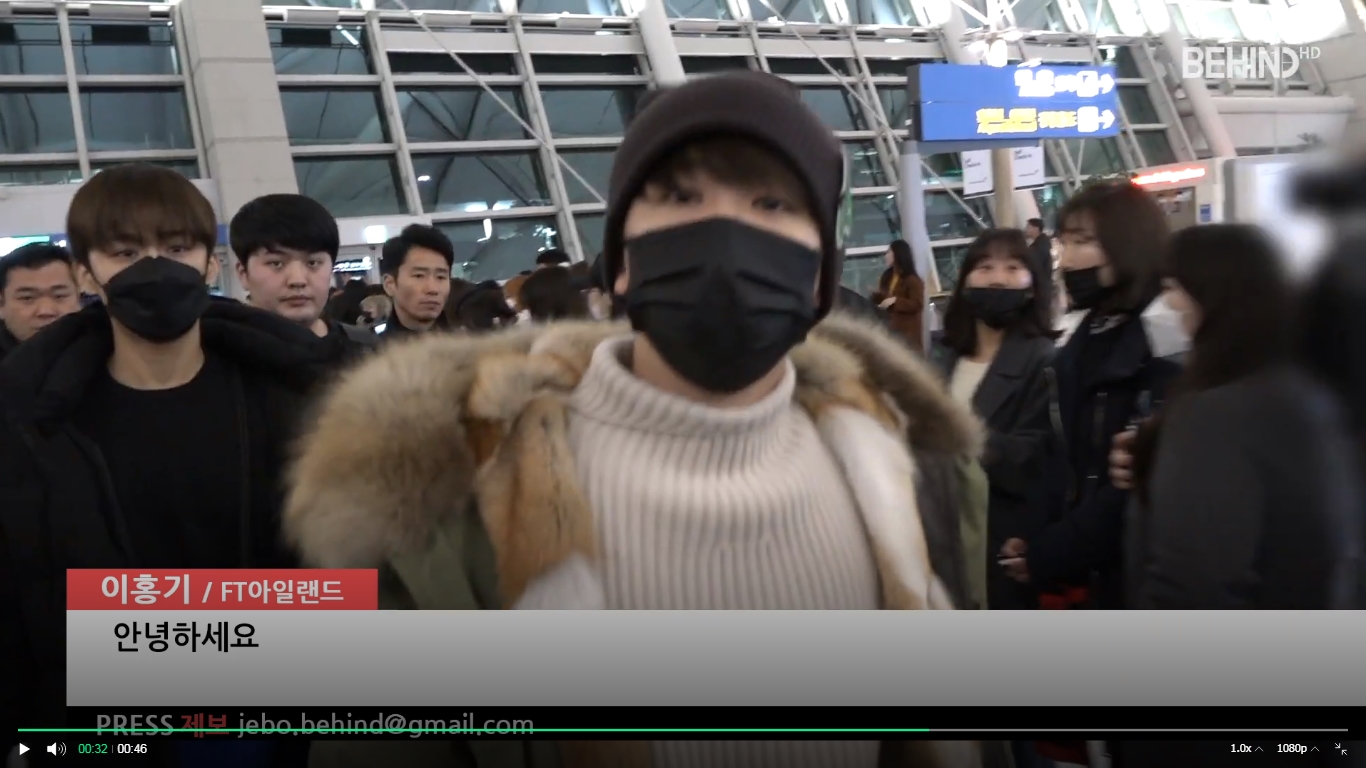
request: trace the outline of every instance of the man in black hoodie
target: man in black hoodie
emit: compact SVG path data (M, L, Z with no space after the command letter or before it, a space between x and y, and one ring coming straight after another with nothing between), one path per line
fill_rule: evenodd
M277 533L286 449L304 399L335 361L336 350L296 323L230 300L211 298L207 286L217 275L215 214L207 200L181 175L160 167L138 164L113 167L93 177L76 193L68 214L67 232L81 281L103 300L55 322L0 363L0 616L0 655L7 671L0 679L0 723L56 728L65 722L65 570L72 568L181 568L290 567L295 563Z
M376 348L380 339L368 330L323 317L330 290L334 263L341 245L336 221L322 204L306 196L294 194L273 194L257 198L244 205L233 218L229 227L230 244L238 260L236 273L249 293L251 304L304 326L316 335L345 350L347 359Z

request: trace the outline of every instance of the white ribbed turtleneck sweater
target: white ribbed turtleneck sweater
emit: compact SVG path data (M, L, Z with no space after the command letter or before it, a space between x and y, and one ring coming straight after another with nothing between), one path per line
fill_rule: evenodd
M796 375L790 363L778 389L753 406L723 409L702 405L659 390L635 377L629 370L631 336L603 341L570 401L569 438L582 486L594 514L607 604L610 609L878 609L878 578L866 531L847 481L808 414L793 399ZM658 742L654 747L657 768L875 768L877 742Z

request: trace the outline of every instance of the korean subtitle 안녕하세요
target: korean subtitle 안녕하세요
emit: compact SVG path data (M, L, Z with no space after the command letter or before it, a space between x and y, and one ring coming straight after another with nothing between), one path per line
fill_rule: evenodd
M238 623L232 627L232 634L237 638L229 645L229 622L144 622L131 621L118 623L114 630L119 652L140 652L139 643L145 643L148 649L155 653L168 651L172 643L179 648L188 648L191 653L202 649L213 649L224 654L231 648L255 648L260 646L254 639L255 627L249 623Z

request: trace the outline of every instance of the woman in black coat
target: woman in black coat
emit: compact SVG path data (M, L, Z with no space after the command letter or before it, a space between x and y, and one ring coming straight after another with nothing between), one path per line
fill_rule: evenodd
M1146 317L1161 292L1160 261L1170 239L1166 214L1152 197L1129 181L1096 183L1073 196L1059 214L1060 265L1071 306L1087 313L1054 360L1053 449L1046 482L1050 523L1032 537L1011 538L1000 550L1001 564L1011 578L1038 588L1043 608L1122 608L1124 599L1123 528L1129 493L1109 481L1109 455L1113 437L1152 415L1181 366L1167 358Z
M1164 413L1141 429L1134 445L1134 507L1129 529L1130 607L1160 609L1350 609L1354 603L1363 508L1357 451L1343 409L1333 394L1292 363L1293 295L1270 239L1258 229L1243 225L1210 225L1184 230L1175 237L1165 268L1168 304L1178 310L1194 341L1187 366Z
M1031 539L1047 520L1040 517L1041 473L1050 430L1047 369L1055 350L1050 324L1049 293L1037 290L1049 277L1034 267L1023 232L1012 228L985 231L969 247L945 313L943 338L934 355L948 379L953 395L974 409L987 426L988 438L983 463L990 485L987 533L988 555L993 555L1011 538ZM1039 607L1032 587L1008 579L993 559L986 578L989 609L1019 609Z

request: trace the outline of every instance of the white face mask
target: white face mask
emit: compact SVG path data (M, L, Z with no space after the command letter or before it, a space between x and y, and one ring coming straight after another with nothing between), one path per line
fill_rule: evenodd
M1153 357L1161 358L1170 357L1187 353L1191 346L1191 338L1185 327L1182 313L1172 308L1167 300L1167 294L1163 293L1143 311L1141 318Z

